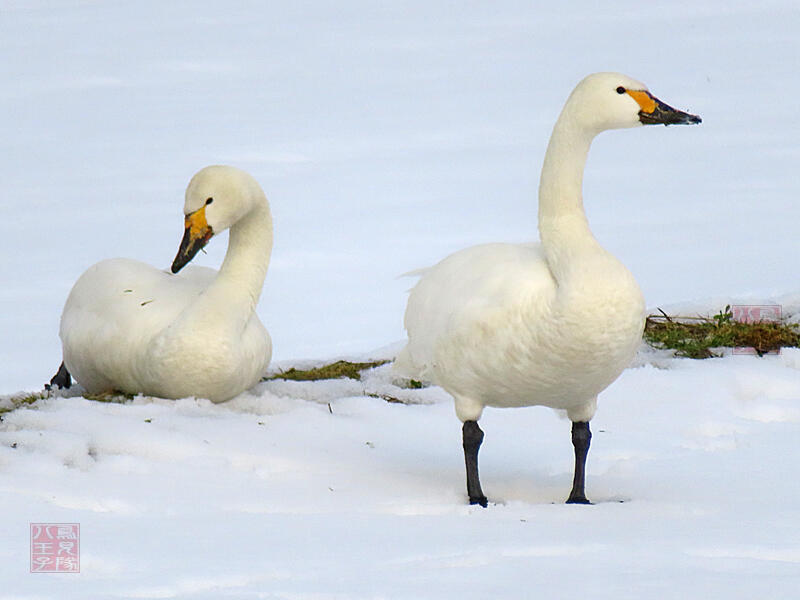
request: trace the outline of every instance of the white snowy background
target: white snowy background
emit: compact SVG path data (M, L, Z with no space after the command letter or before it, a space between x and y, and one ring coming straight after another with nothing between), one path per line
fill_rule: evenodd
M593 145L585 178L586 208L596 237L634 272L651 307L687 302L690 310L717 310L729 302L779 302L791 314L798 295L800 9L796 1L625 2L163 2L0 0L0 299L0 394L39 390L59 365L58 317L71 285L89 264L120 255L167 267L181 238L183 190L192 174L206 164L227 163L246 169L260 181L273 207L276 239L259 313L272 335L277 365L391 354L401 339L405 292L413 282L397 276L472 243L536 240L536 198L539 168L553 123L573 85L591 71L618 70L645 81L661 100L704 117L701 127L644 128L603 134ZM565 506L573 465L568 423L547 409L486 410L481 465L488 510L466 505L459 424L444 391L394 389L387 366L369 373L363 382L265 383L227 404L140 398L123 405L60 397L5 415L0 427L0 598L336 598L796 598L800 580L800 492L796 451L800 427L800 350L773 357L729 357L701 362L642 358L600 397L586 490L596 506ZM81 523L81 575L29 575L29 522ZM226 239L215 239L196 262L216 267L224 255ZM389 404L367 393L401 395L416 405Z

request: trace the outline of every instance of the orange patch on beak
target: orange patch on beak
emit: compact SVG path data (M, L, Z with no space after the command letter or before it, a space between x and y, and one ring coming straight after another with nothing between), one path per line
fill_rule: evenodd
M639 105L642 111L648 114L653 113L656 108L656 103L653 97L647 91L638 91L626 90L626 93L632 97Z
M205 214L205 206L204 206L185 217L185 227L189 232L192 239L204 238L209 229Z
M205 205L201 208L185 217L185 229L183 238L180 247L171 267L172 273L176 273L192 259L200 249L204 247L213 234L213 230L207 223L205 212Z

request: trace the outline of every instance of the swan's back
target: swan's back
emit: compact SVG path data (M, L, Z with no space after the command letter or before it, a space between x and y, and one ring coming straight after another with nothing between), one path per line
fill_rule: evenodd
M410 341L397 358L395 368L402 375L437 382L433 367L437 360L437 349L470 328L491 322L491 314L503 315L517 307L541 306L544 310L549 304L548 298L555 294L555 283L548 268L540 244L515 244L495 243L471 247L452 254L434 266L422 272L422 277L411 291L405 315L405 326Z
M173 275L136 260L117 258L102 261L89 268L78 280L71 291L64 308L60 328L66 366L75 377L89 390L136 389L142 358L152 338L173 323L192 301L204 291L215 277L216 271L202 267L188 268L186 274ZM111 373L124 381L110 381L106 375ZM93 352L85 352L84 348L92 348ZM73 360L79 352L80 360Z

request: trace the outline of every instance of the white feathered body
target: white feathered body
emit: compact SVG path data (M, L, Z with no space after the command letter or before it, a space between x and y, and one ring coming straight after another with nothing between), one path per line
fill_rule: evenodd
M644 321L644 300L632 275L617 259L597 246L569 263L573 266L556 283L540 244L488 244L460 250L426 271L410 294L405 319L409 342L397 358L398 371L440 385L455 397L457 415L463 420L478 419L484 406L509 407L540 405L566 410L572 420L588 420L594 415L597 394L608 386L628 366L640 342Z
M451 255L427 271L410 293L405 319L409 343L397 358L397 372L436 383L454 396L457 415L462 421L477 420L485 406L511 407L539 405L565 410L573 422L588 422L595 413L597 397L629 365L641 340L644 323L644 300L635 279L622 263L601 247L590 231L583 206L582 187L584 167L593 138L606 129L641 126L640 114L644 107L625 90L633 90L648 102L644 85L618 73L600 73L588 76L571 93L554 127L543 163L539 191L539 231L541 244L490 244L469 248Z
M198 309L198 302L217 276L217 270L189 265L180 273L174 275L135 260L118 258L102 261L89 268L76 282L65 304L60 327L65 365L72 375L91 393L118 391L172 398L199 396L216 401L226 400L255 385L266 370L271 357L271 339L254 311L239 332L231 329L231 323L224 318L204 319Z

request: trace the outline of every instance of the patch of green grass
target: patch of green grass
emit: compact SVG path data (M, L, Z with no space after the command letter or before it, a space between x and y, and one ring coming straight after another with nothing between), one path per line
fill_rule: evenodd
M42 391L17 396L13 396L8 399L10 406L0 407L0 415L11 412L23 406L28 406L36 402L36 401L50 397L50 392Z
M312 381L328 379L351 378L349 379L360 380L362 371L380 366L386 364L391 361L385 360L359 363L346 361L342 360L329 364L318 367L305 370L292 368L265 378L262 381L274 380L279 379L301 381Z
M669 316L664 313L647 317L643 338L647 343L656 348L674 349L677 356L699 359L717 356L710 349L720 347L753 347L759 356L782 347L800 347L800 332L798 325L784 322L761 322L747 323L734 321L729 305L713 317L691 317Z

